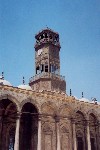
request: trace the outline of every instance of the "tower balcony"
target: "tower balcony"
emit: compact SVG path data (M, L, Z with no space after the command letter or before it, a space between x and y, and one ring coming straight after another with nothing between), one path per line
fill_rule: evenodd
M52 44L60 48L60 42L55 41L52 39L48 38L44 38L36 42L34 47L36 48L43 44Z
M31 83L35 81L43 78L44 80L44 78L47 79L45 78L54 79L58 79L62 81L65 81L65 76L60 75L53 73L47 72L43 72L39 74L37 74L29 79L29 83Z

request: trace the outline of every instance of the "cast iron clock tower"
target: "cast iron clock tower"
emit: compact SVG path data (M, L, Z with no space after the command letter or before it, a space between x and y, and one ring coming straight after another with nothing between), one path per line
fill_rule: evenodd
M34 90L44 90L53 91L66 92L66 83L64 77L60 75L60 59L59 55L60 49L59 34L56 32L55 32L48 28L47 28L35 35L36 42L35 45L35 68L36 72L35 76L30 78L29 84L33 89Z

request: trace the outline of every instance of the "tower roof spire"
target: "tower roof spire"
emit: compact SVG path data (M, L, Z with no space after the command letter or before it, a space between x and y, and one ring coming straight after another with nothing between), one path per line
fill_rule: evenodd
M2 78L4 81L4 72L2 72Z
M25 85L25 79L23 75L23 85Z

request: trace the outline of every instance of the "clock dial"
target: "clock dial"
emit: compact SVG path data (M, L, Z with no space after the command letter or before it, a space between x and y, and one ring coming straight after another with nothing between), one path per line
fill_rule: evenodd
M39 49L37 53L38 56L41 55L42 51L44 50L40 49Z

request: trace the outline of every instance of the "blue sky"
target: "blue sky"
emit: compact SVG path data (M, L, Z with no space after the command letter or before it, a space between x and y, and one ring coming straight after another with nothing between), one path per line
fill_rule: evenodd
M72 88L72 94L80 98L83 91L84 93L84 97L91 99L91 97L96 97L100 102L100 0L56 0L0 0L0 72L4 71L4 75L6 80L10 81L12 85L16 86L22 83L22 77L24 76L27 84L30 77L35 74L34 69L35 65L34 64L35 60L34 59L34 45L35 41L34 36L39 30L43 29L47 26L55 31L59 32L60 36L61 49L60 53L61 67L61 75L64 75L66 77L67 89L67 94L69 94L69 89Z

